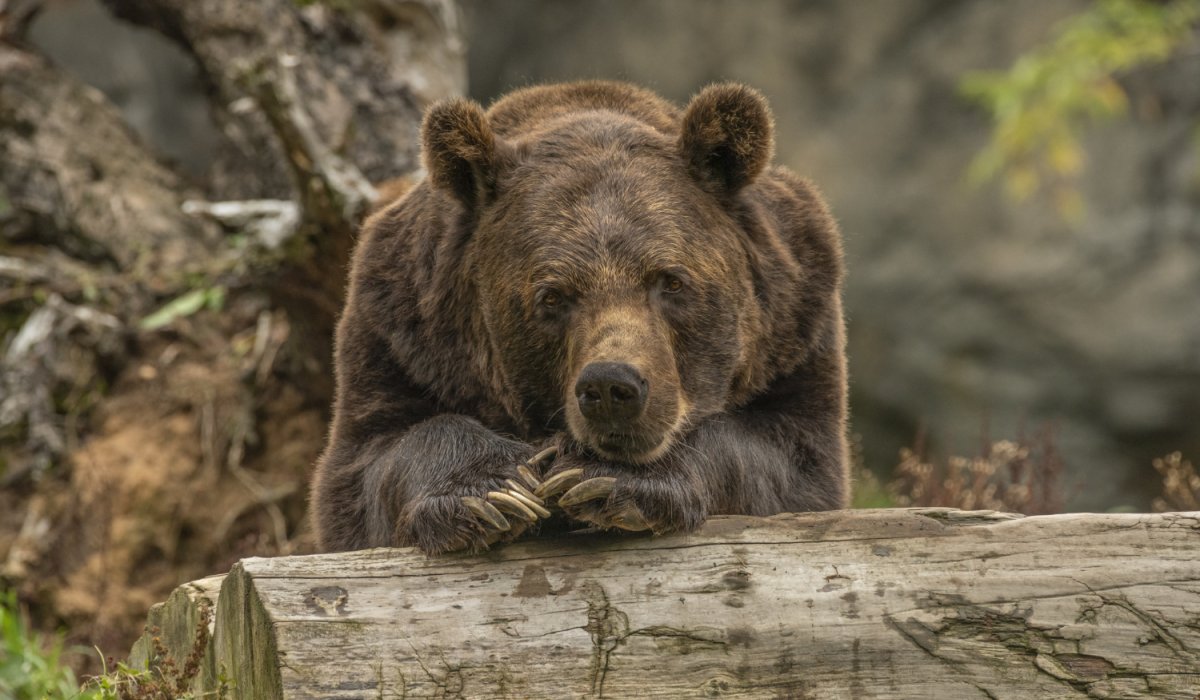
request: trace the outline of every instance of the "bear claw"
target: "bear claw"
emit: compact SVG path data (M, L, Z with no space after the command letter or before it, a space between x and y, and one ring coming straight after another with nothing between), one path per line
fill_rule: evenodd
M517 472L520 477L525 483L527 488L536 490L540 485L540 481L529 468L529 467L523 464L517 466Z
M509 486L508 493L522 501L525 505L536 513L540 518L547 518L551 516L551 512L544 507L544 502L539 498L520 484L511 479L506 479L506 484Z
M547 499L565 491L579 483L584 470L576 468L577 469L569 469L554 475L538 486L535 492L540 498Z
M587 502L608 499L613 492L617 479L613 477L595 477L579 483L562 495L558 502L574 518L585 521L602 528L616 528L628 531L643 531L654 529L639 508L632 502L623 500L619 503L604 505L600 504L584 506Z
M596 477L579 483L566 492L559 500L559 505L565 508L577 505L586 501L602 498L607 498L612 492L617 480L613 477Z
M512 479L506 479L505 482L508 486L510 492L518 493L528 499L533 501L539 505L544 505L544 501L522 484Z
M642 531L651 529L651 526L637 507L631 504L627 504L625 508L620 512L610 517L609 522L614 526L627 531Z
M463 496L460 501L475 515L494 530L502 532L508 531L511 525L500 511L490 503L480 498L472 496Z
M542 450L529 459L526 464L532 467L537 465L553 457L557 454L558 448L553 446Z
M538 515L516 495L506 491L492 491L487 493L487 500L492 504L502 511L521 518L525 520L530 524L537 521Z

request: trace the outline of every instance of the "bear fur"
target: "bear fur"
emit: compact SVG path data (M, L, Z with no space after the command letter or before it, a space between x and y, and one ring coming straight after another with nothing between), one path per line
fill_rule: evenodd
M413 544L430 553L479 548L517 536L537 519L496 516L483 502L515 480L533 491L558 475L591 484L580 497L540 500L562 521L661 533L695 529L711 514L764 514L844 508L848 498L846 431L847 395L841 289L843 270L840 234L816 187L781 167L771 165L774 123L764 97L746 86L720 83L700 91L683 110L644 89L610 81L522 88L486 110L462 98L433 106L421 129L427 179L367 220L352 263L347 301L336 336L336 395L330 439L316 469L311 503L318 543L324 551ZM557 448L552 460L529 462L531 456L547 445ZM520 464L534 474L521 483Z

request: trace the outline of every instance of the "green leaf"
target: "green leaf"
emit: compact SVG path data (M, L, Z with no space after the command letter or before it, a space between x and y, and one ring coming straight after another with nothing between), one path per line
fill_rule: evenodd
M212 300L212 289L194 289L174 299L141 320L139 324L139 329L149 331L158 329L170 324L180 318L190 316L206 306L213 309ZM223 303L224 292L223 288L216 287L221 290L216 307Z

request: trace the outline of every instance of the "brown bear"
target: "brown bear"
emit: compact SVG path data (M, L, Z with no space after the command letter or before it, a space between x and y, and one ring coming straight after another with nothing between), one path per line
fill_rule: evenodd
M501 99L486 111L462 98L431 107L421 130L427 179L367 220L354 259L336 346L337 391L330 440L316 470L312 501L318 545L325 551L414 544L429 553L481 548L516 536L544 520L663 533L695 529L711 514L766 514L841 508L847 503L845 350L841 305L842 255L839 232L815 186L771 164L774 123L763 96L740 84L706 87L682 110L650 92L621 82L584 82L524 88Z

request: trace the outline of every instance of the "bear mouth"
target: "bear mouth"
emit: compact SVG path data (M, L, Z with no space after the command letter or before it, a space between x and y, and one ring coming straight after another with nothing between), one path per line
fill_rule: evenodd
M643 463L651 461L663 453L669 445L670 441L666 435L654 436L639 433L623 432L608 432L595 438L592 442L593 449L603 458L619 461L638 463Z

